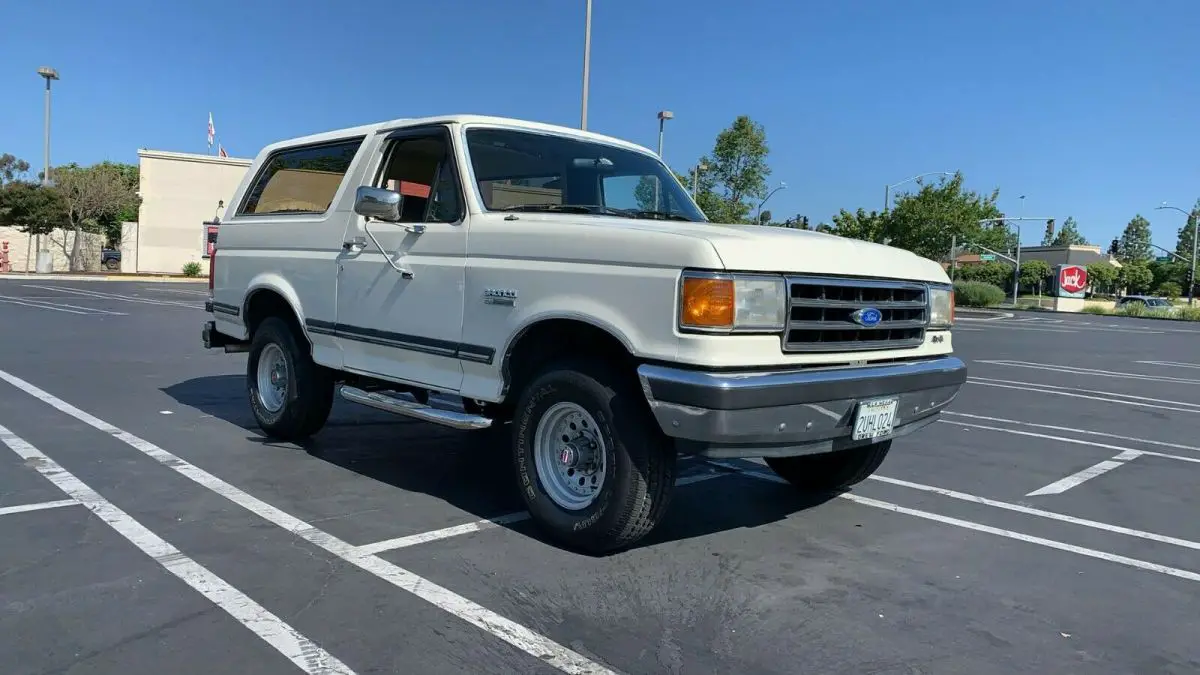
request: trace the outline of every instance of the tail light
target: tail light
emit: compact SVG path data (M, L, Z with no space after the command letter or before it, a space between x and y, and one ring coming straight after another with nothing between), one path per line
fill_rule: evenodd
M214 284L215 261L217 253L215 245L209 256L210 265L209 263L208 286L209 294L211 299L213 294Z

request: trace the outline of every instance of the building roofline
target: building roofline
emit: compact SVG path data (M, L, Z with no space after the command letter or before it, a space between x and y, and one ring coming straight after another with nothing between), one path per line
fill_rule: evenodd
M252 159L229 157L222 157L210 155L157 150L139 148L137 154L139 158L162 159L224 165L248 167L252 164Z

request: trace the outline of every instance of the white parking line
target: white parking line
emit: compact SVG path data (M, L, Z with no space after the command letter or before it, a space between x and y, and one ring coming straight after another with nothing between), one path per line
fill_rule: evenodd
M987 430L1029 437L1039 438L1073 444L1083 445L1126 452L1135 453L1139 455L1159 457L1192 463L1200 463L1200 457L1189 457L1154 451L1142 450L1127 447L1072 438L1017 430L978 424L939 419L938 422L957 426Z
M526 511L520 511L489 519L484 519L431 531L384 540L356 547L356 553L360 555L371 555L441 540L471 533L489 530L501 526L529 520L532 516ZM678 478L675 486L683 486L727 475L726 473L711 472Z
M1200 452L1200 447L1108 433L1090 430L1076 429L1068 427L1036 423L1010 419L944 410L941 414L958 417L964 417L979 420L1004 423L1022 426L1069 432L1077 434L1111 438L1115 439L1178 449Z
M1046 385L1037 383L968 376L967 381L972 384L1074 398L1099 401L1146 408L1181 412L1200 413L1200 404L1128 395L1122 393ZM1101 394L1104 396L1094 396L1089 394Z
M36 288L42 290L48 290L77 296L162 306L172 306L196 309L203 309L203 305L181 301L143 298L113 293L108 293L71 287L33 285L25 284L25 288Z
M33 466L37 471L77 502L86 507L123 537L172 574L222 609L306 673L353 675L354 671L293 628L221 578L194 561L107 500L39 450L4 427L0 425L0 441Z
M840 493L838 497L859 504L966 529L990 534L1067 552L1192 581L1200 582L1200 573L1181 569L1057 541L911 508L880 500L861 496L851 493ZM718 465L736 469L743 475L777 483L787 484L786 480L774 475L756 471L741 470L723 463L713 462Z
M1090 480L1122 466L1127 462L1140 456L1140 452L1133 450L1127 450L1109 460L1105 460L1026 494L1026 496L1043 496L1063 493Z
M988 360L980 359L972 362L993 365L1032 369L1063 373L1125 379L1141 380L1166 383L1174 383L1194 385L1200 385L1200 379L1181 378L1095 369L1085 368L1055 364L1047 364L1010 360Z
M432 581L374 555L359 555L354 546L249 494L152 443L102 420L7 372L0 371L0 379L72 417L123 442L196 483L276 525L399 588L412 594L502 640L547 664L573 675L609 674L614 671L522 625L508 619Z
M4 507L0 507L0 516L43 510L75 505L80 504L75 500L70 499L66 500L61 500L26 504Z
M25 300L18 300L7 297L0 297L0 303L29 307L79 315L85 315L91 313L86 311L78 311L57 306L46 303L36 303Z
M1142 364L1155 365L1173 368L1179 368L1200 369L1200 364L1184 363L1180 362L1145 360L1139 360L1134 363Z

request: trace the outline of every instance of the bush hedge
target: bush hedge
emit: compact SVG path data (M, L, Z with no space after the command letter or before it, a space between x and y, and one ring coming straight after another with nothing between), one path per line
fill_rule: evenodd
M954 284L955 302L957 306L970 307L994 307L1004 302L1006 296L1004 291L999 287L989 283L978 281L956 281Z

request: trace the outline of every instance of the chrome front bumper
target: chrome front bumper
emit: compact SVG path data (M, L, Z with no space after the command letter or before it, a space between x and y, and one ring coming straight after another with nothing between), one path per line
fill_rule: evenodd
M953 399L966 380L966 365L957 357L947 356L926 360L851 367L811 368L781 371L717 372L644 364L637 369L642 389L663 433L675 439L680 452L722 458L781 457L834 451L902 436L930 424ZM892 395L900 399L892 434L868 440L852 441L851 428L859 402Z

